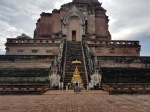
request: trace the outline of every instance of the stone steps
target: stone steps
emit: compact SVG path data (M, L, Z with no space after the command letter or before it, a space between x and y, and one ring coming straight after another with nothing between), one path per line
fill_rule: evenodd
M70 41L68 42L67 43L66 59L65 76L64 84L66 85L67 83L71 83L71 80L73 76L73 73L75 69L76 65L72 64L72 61L79 60L77 61L81 61L81 64L77 65L82 79L83 81L83 83L87 83L85 72L83 57L82 51L81 42L75 42L77 41L73 42L75 41L71 42Z

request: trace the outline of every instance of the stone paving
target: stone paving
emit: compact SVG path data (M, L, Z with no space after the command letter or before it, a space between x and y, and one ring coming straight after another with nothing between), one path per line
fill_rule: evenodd
M8 95L0 96L0 112L150 112L150 95L117 95L97 94L92 93L86 94L79 93L79 94L72 93L70 94L64 94L36 95Z
M74 94L76 93L72 90L67 90L69 91L63 90L57 90L59 91L53 90L52 90L45 92L44 95L48 95L57 94ZM79 93L82 94L101 94L108 95L109 93L104 91L98 90L91 90L85 91L87 90L83 90Z

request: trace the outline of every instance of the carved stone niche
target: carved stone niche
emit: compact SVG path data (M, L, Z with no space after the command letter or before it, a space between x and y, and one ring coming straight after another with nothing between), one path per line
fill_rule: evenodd
M96 51L96 53L101 53L102 51L102 49L101 48L97 48Z
M47 49L46 51L47 53L51 53L53 51L51 49Z
M32 53L36 53L40 50L37 49L32 49Z
M110 48L110 53L115 53L115 48Z
M20 53L24 52L25 49L17 49L17 52Z
M126 48L125 50L124 48L123 53L128 53L129 52Z

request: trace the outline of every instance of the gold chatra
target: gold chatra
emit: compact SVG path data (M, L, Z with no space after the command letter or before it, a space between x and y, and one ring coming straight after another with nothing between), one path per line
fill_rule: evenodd
M75 60L77 61L72 61L72 64L81 64L81 61Z

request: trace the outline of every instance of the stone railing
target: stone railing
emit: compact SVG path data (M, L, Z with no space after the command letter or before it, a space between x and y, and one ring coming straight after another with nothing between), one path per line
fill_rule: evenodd
M87 41L83 39L82 43L83 41L83 48L85 56L86 65L88 76L89 80L90 78L91 73L92 74L94 69L93 68L94 64L93 66L93 61L91 53L88 46Z
M49 90L49 89L48 85L36 85L24 84L26 85L20 84L13 84L15 85L9 84L3 84L5 85L1 84L0 85L0 94L6 94L4 95L9 94L9 95L16 94L42 94L47 91Z
M65 67L65 59L66 45L66 39L64 39L60 45L60 49L58 57L59 67L59 71L61 75L61 81L63 82L64 73Z
M139 45L139 41L135 41L123 40L113 40L109 41L105 40L91 39L87 39L87 43L89 44L100 45Z
M102 85L102 89L108 92L110 93L108 94L149 94L150 92L150 83L111 83L107 84L104 84Z
M35 44L42 43L61 43L61 38L57 38L45 39L20 39L12 38L8 38L6 44L27 44L28 43L33 44L37 43Z
M58 75L59 73L61 77L61 82L63 82L64 72L65 63L64 65L65 61L65 57L66 47L66 39L65 39L63 40L62 40L59 47L59 52L57 57L56 55L53 59L53 60L50 65L49 74L53 73L54 71L58 71Z

